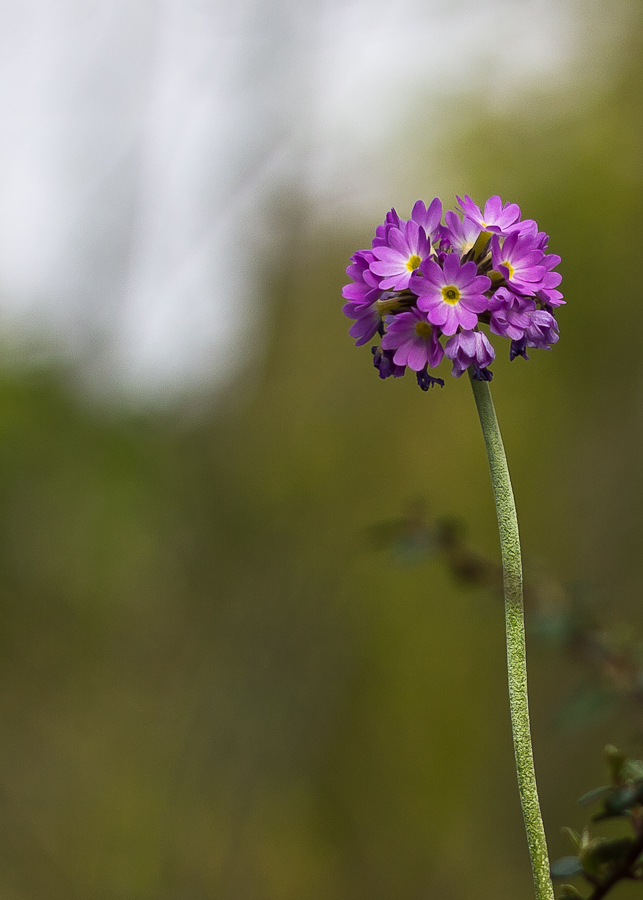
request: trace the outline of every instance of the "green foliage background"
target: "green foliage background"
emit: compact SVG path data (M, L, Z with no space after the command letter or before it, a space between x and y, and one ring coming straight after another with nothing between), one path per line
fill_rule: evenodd
M378 382L367 348L353 349L340 308L347 256L370 239L373 221L360 234L312 231L305 206L280 210L289 225L282 254L263 285L264 325L238 379L194 414L192 403L148 415L95 408L80 396L70 375L53 370L5 371L0 384L0 892L2 900L144 898L276 900L408 900L530 896L530 879L512 763L505 685L502 611L495 598L456 585L437 559L408 560L372 545L369 528L402 515L409 502L423 497L433 513L462 517L476 548L497 555L494 514L481 437L466 379L423 395L411 380ZM513 473L528 574L545 571L564 582L579 579L595 585L606 624L626 621L641 634L643 372L643 308L640 272L643 212L643 76L639 30L633 28L613 82L570 106L533 96L503 113L475 112L463 101L461 125L438 147L443 183L425 174L423 135L416 130L415 168L396 207L457 189L479 200L495 192L517 203L551 235L550 251L560 253L568 306L560 310L561 340L551 354L534 352L531 362L497 360L493 390ZM553 856L569 853L559 827L584 823L574 798L603 780L600 751L607 738L639 753L637 725L617 705L606 719L574 728L574 708L561 706L585 681L582 668L533 642L530 657L536 761Z

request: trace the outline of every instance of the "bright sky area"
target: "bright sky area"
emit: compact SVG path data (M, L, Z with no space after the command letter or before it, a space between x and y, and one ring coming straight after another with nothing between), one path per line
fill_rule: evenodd
M414 115L431 116L437 133L447 125L455 98L468 94L492 104L512 103L521 90L536 85L552 92L566 85L584 54L600 61L600 49L627 27L624 3L621 18L592 0L492 0L488 2L420 0L225 0L5 0L0 9L0 324L18 347L43 339L88 361L96 380L141 397L159 395L220 378L234 363L239 337L258 291L261 267L278 237L270 226L275 197L300 196L312 200L321 220L372 215L376 224L395 201L387 161L392 139Z

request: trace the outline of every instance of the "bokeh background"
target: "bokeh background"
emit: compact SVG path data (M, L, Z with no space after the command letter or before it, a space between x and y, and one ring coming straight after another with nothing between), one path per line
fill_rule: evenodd
M510 364L500 351L493 386L518 498L527 578L540 586L541 606L530 618L529 646L535 751L545 820L554 857L571 852L559 829L588 821L575 798L605 780L601 751L608 740L640 755L643 718L618 672L573 653L561 624L573 595L605 647L629 660L628 678L642 684L643 444L643 300L640 257L643 238L643 6L634 0L490 0L488 4L369 0L142 0L135 4L109 0L3 0L0 15L0 892L1 900L367 900L531 896L530 877L513 770L506 695L502 609L493 591L458 580L429 539L434 516L457 520L475 551L497 560L495 520L482 442L466 378L424 395L411 380L379 382L367 347L354 349L340 308L347 258L364 245L392 204L405 217L417 198L502 195L550 233L569 305L560 310L561 343Z

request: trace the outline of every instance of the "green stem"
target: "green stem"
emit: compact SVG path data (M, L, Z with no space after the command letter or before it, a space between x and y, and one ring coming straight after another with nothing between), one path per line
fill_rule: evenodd
M470 379L486 446L496 507L500 539L504 589L510 710L519 790L529 849L537 900L553 900L554 896L545 834L538 797L531 740L528 703L521 553L517 518L512 487L503 444L488 382Z

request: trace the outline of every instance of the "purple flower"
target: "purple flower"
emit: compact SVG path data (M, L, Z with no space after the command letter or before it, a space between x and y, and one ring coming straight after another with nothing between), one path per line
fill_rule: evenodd
M543 287L543 280L548 269L543 265L544 255L535 245L537 243L536 236L529 234L514 233L504 239L502 244L497 236L492 237L492 261L494 269L502 274L510 288L525 295L532 295Z
M382 348L374 345L371 349L373 356L373 364L378 370L380 379L385 379L391 376L395 378L401 377L405 374L406 366L395 364L393 358L394 352L391 350L382 350Z
M428 208L427 208L422 200L418 200L415 204L412 211L411 219L424 229L427 236L432 240L440 225L440 221L442 216L442 203L438 198L434 198Z
M554 267L560 263L561 258L554 254L549 254L544 257L543 263L548 271L544 275L541 289L536 292L536 297L545 304L550 307L556 307L565 304L562 293L556 289L562 280L562 276L558 273L551 271Z
M344 305L343 312L348 318L356 320L349 330L349 335L355 339L355 345L360 346L370 341L377 332L381 330L382 322L381 318L377 305L377 297L370 303L365 303L349 302Z
M459 327L469 330L474 328L478 321L477 314L486 310L488 302L483 293L491 287L491 281L486 275L477 275L477 266L473 261L461 265L457 254L447 254L442 268L431 259L425 259L420 268L422 275L414 274L411 284L411 290L418 295L417 307L427 313L428 320L439 327L446 335L453 335Z
M548 276L545 276L544 284L545 286L536 293L537 298L549 307L557 307L566 303L561 292L555 289L549 289L547 286L547 280Z
M552 313L565 302L559 288L561 276L556 270L561 257L547 252L549 238L532 219L522 220L519 206L504 202L496 195L488 199L482 212L467 194L458 199L459 209L446 211L442 225L442 202L436 197L428 205L418 199L407 221L392 208L377 228L371 249L356 251L347 270L352 282L343 287L344 314L353 321L349 331L358 346L366 343L379 333L382 346L372 346L373 361L381 378L401 377L410 367L423 391L444 382L428 373L440 363L445 353L452 362L452 374L459 378L467 368L474 379L491 381L493 375L488 367L496 356L487 336L479 328L486 323L493 335L510 339L510 360L520 355L527 359L527 348L550 349L558 340L558 325ZM444 349L441 342L443 333L447 339Z
M490 323L490 330L497 335L507 337L515 341L520 340L524 335L525 329L529 327L530 323L529 313L536 309L536 304L533 299L515 294L506 287L500 287L489 301L489 308L491 312Z
M559 341L558 326L556 321L552 314L545 310L535 310L529 314L530 323L528 327L525 331L525 336L527 340L527 346L539 349L551 349L551 345Z
M497 195L492 196L485 204L484 213L474 203L469 196L465 195L464 201L458 195L457 200L464 214L474 221L481 231L485 231L501 235L507 235L514 230L520 217L520 209L516 204L508 203L503 206L501 198Z
M381 318L376 304L382 294L379 284L379 279L371 272L369 267L374 258L371 251L365 250L356 252L351 259L352 264L347 268L347 272L355 281L343 287L342 294L348 301L343 307L343 312L347 317L357 321L351 326L349 334L356 339L356 346L360 346L370 340L379 329L381 324Z
M386 215L384 223L376 227L376 235L372 242L372 247L380 246L384 246L388 244L387 236L391 226L399 230L403 229L407 221L401 219L393 207Z
M406 365L414 371L419 372L427 366L434 368L441 362L443 355L443 349L438 338L437 330L431 326L426 317L417 308L394 316L386 316L386 332L382 339L382 349L387 350L395 350L393 360L398 365Z
M558 342L558 325L552 314L545 310L536 310L529 314L530 323L523 336L520 340L512 340L510 351L510 361L514 359L519 355L528 361L529 357L526 352L526 347L533 347L539 349L551 349L551 344Z
M353 279L353 283L346 284L342 291L342 295L345 299L359 303L369 303L373 301L372 292L380 293L379 283L380 279L370 271L370 265L375 258L370 250L362 250L356 252L351 258L351 263L346 270L347 274Z
M481 231L480 226L476 224L473 220L466 216L462 221L454 211L448 211L445 215L446 227L442 228L440 233L443 240L447 242L449 249L460 256L464 256L474 245Z
M461 331L449 339L445 346L444 353L453 363L452 374L458 378L472 365L476 366L478 370L484 370L495 358L494 350L486 336L481 331Z
M387 245L378 245L373 248L374 261L369 264L371 272L382 278L380 286L383 290L403 290L407 288L413 273L430 253L430 243L423 228L412 220L405 223L403 230L391 226L387 235Z

